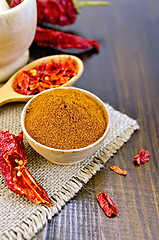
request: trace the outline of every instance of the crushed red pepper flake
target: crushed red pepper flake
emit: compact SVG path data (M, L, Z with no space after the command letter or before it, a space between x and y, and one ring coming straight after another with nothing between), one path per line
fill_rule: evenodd
M100 192L97 196L97 199L99 203L101 208L103 209L105 213L108 217L112 217L114 215L118 215L118 212L117 207L113 201L108 194L106 194L105 190L104 192Z
M42 62L39 66L35 66L35 67L27 71L23 71L18 75L13 84L14 91L24 95L34 95L51 88L55 88L60 86L68 82L70 79L78 74L78 69L76 66L76 64L71 57L66 58L64 62L60 57L58 61L53 60L53 59L49 62Z
M134 156L134 162L138 164L139 165L144 163L148 161L149 161L149 152L142 149L140 150L138 155Z
M126 176L127 175L127 171L125 170L120 169L118 166L113 166L111 167L110 168L110 169L119 174L122 175Z
M44 189L33 177L30 173L25 166L27 162L27 158L25 149L23 141L23 134L22 130L18 136L16 136L12 134L8 131L4 132L5 131L0 131L0 164L1 172L7 185L10 190L21 195L25 195L27 198L29 200L36 204L43 203L44 203L49 206L53 205L53 204L50 200L47 193Z

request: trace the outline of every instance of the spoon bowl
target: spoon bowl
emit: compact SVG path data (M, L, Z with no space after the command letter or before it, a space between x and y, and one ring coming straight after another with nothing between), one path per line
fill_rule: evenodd
M78 74L70 79L67 83L61 85L60 87L67 87L72 86L73 82L74 84L82 74L84 69L84 66L82 60L75 56L71 55L67 55L63 54L64 55L54 55L41 58L38 59L28 64L16 72L0 89L0 106L1 106L7 103L14 102L26 102L34 96L36 95L26 95L20 94L14 91L13 86L14 81L17 77L19 73L25 70L29 70L39 65L43 62L48 62L51 60L58 61L59 59L59 58L63 61L69 57L75 62L78 69Z

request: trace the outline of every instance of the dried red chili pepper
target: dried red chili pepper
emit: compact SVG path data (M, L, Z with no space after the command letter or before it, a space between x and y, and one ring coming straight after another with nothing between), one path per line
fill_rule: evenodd
M110 3L105 1L88 1L70 0L36 0L37 4L37 11L38 23L50 23L54 25L58 25L62 26L69 25L74 23L76 19L76 15L78 14L80 9L83 7L89 6L106 5L106 6L110 5ZM11 8L16 6L20 4L22 0L11 0L10 8L11 6Z
M118 166L113 166L111 167L110 168L110 169L119 174L122 175L126 176L127 175L127 171L125 170L120 169Z
M101 208L102 208L108 217L111 217L113 214L118 215L118 212L117 207L113 201L110 197L111 196L107 195L105 191L104 192L100 192L97 196L97 198Z
M38 23L50 23L54 25L58 25L62 26L74 23L76 19L76 14L77 14L73 4L72 0L47 0L45 1L41 0L37 0L37 12L38 20L37 18Z
M42 46L55 48L64 49L74 48L83 49L87 49L91 47L92 47L97 50L99 50L99 45L97 41L89 39L85 39L75 35L68 33L61 32L50 29L46 29L39 27L38 26L36 32L35 36L34 41L37 45Z
M38 24L49 23L62 26L73 24L75 22L77 13L78 13L80 8L87 6L104 5L109 5L110 3L109 2L101 1L89 1L69 0L36 0L37 2L37 10ZM72 48L83 49L87 49L91 47L92 47L97 50L99 49L99 45L97 41L89 39L84 39L78 36L69 33L59 32L54 30L48 29L44 29L37 27L36 35L35 36L34 41L37 45L55 48L66 49ZM21 0L11 0L11 7L15 7L16 5L20 4Z
M21 2L21 0L11 0L10 3L11 1L10 6L12 8L20 4Z
M23 142L23 134L21 131L18 137L12 134L8 131L4 132L5 131L0 131L0 162L1 172L9 189L19 194L20 195L25 195L28 199L29 200L35 203L35 204L44 203L49 206L53 205L51 201L49 200L48 195L42 186L32 177L30 173L25 166L27 161L27 158L25 148Z
M72 77L77 75L78 71L78 69L76 66L76 64L71 57L66 58L63 62L59 56L59 61L54 61L53 58L50 62L46 63L44 62L38 66L36 66L32 69L27 71L23 71L18 75L13 84L13 87L15 91L21 94L28 95L34 95L47 89L58 87L68 82Z
M37 9L38 23L50 23L54 25L58 25L62 26L69 25L74 23L76 19L76 16L81 8L86 6L103 5L107 5L111 4L109 2L101 1L88 1L68 0L37 0Z
M142 149L140 150L138 155L134 156L134 162L135 162L139 165L144 163L148 161L149 161L149 152Z

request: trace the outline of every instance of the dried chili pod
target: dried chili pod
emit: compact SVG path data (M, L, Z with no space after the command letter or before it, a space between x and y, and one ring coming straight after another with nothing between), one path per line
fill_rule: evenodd
M144 163L148 161L149 161L149 152L142 149L140 150L138 155L134 156L134 162L135 162L139 165Z
M58 25L62 26L69 25L74 23L76 19L76 16L81 8L87 6L104 5L108 5L111 3L104 1L88 1L70 0L37 0L37 9L38 23L50 23L54 25Z
M0 162L1 172L9 189L19 194L20 195L25 195L28 199L29 200L35 203L35 204L44 203L49 206L53 205L49 198L48 199L48 195L42 186L32 177L30 173L25 166L27 162L27 158L25 148L23 142L23 132L20 132L19 136L16 136L12 134L8 131L4 132L5 131L0 131Z
M80 49L87 49L91 47L92 47L98 51L99 49L99 45L97 41L89 39L85 39L75 35L68 33L67 33L56 31L52 29L46 29L39 27L37 27L36 32L34 39L34 43L40 46L50 47L54 48L65 49L75 48Z
M110 169L119 174L122 175L126 176L127 175L127 171L125 170L120 169L118 166L113 166L111 167L110 168Z
M100 192L97 196L97 198L101 208L102 208L108 217L111 217L114 213L114 215L118 215L118 212L117 207L113 201L108 194L106 194L105 190L104 192Z
M38 23L50 23L54 25L58 25L63 26L67 25L72 24L75 22L76 18L76 14L77 14L73 4L72 0L47 0L45 1L41 0L37 0L37 19Z

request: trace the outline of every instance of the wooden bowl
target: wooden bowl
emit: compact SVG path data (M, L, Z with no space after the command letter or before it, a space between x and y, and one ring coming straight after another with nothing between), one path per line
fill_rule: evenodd
M57 149L48 147L39 143L32 138L27 132L25 128L25 119L26 111L30 104L32 100L39 96L40 95L48 91L53 91L56 89L50 89L40 93L36 96L29 100L27 104L25 106L22 112L21 119L21 126L25 137L28 142L32 147L32 148L45 158L53 163L61 165L70 165L78 163L84 160L90 155L92 154L101 147L107 135L109 127L109 115L105 105L104 104L98 97L91 93L85 90L80 89L71 87L71 89L75 89L84 94L96 102L102 109L107 123L105 131L103 135L97 141L92 144L82 148L70 150Z

